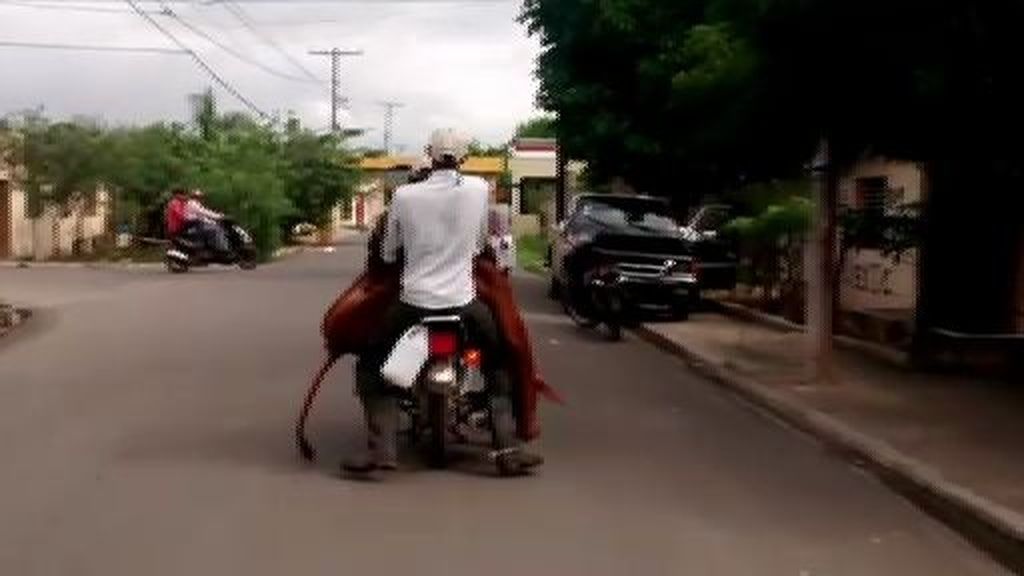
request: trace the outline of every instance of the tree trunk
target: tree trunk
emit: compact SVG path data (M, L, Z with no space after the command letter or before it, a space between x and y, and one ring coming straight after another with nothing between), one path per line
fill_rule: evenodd
M816 174L816 209L813 235L814 257L809 285L807 333L813 356L813 379L821 383L834 383L833 350L834 317L837 306L836 234L837 180L832 151L833 143L823 140L814 163Z
M1020 183L1013 181L980 152L973 155L960 151L929 164L925 171L925 196L922 241L920 258L914 355L917 360L927 363L935 328L979 334L1001 334L1015 331L1016 296L1021 256L1020 224L1022 211L1022 201L1018 192Z

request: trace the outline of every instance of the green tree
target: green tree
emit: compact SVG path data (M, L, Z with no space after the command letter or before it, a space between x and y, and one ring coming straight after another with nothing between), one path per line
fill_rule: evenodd
M517 125L515 132L515 136L519 138L555 138L557 135L555 118L548 116L537 116Z
M217 118L212 131L203 132L204 128L200 128L199 137L187 140L188 182L203 189L213 207L230 215L251 231L258 250L263 257L269 257L282 241L280 222L294 212L294 208L285 193L281 174L284 166L277 135L262 125L242 122L222 122Z
M283 232L299 221L325 225L333 207L351 194L358 181L358 169L344 139L330 135L317 135L292 118L282 126L259 122L240 112L219 113L211 91L192 97L193 115L191 126L164 123L108 128L96 121L80 119L70 122L51 122L38 110L7 119L0 129L0 151L10 163L19 164L33 206L68 206L93 194L101 183L109 190L114 207L113 226L126 225L138 234L157 236L163 233L163 212L172 188L199 186L207 192L209 203L249 228L262 255L267 257L282 242Z
M747 182L790 176L799 172L821 137L830 141L834 169L841 170L867 152L917 160L927 165L928 199L924 214L921 297L918 310L919 336L936 326L972 331L1002 332L1012 330L1014 298L1024 280L1019 271L1024 241L1018 219L1024 208L1024 196L1010 192L1024 185L1021 166L1024 83L1019 81L1015 59L1024 51L1024 38L1015 27L1024 15L1024 4L1017 2L976 3L965 0L937 4L916 0L895 3L878 0L685 0L674 2L651 0L526 0L522 19L543 44L538 64L540 106L558 116L557 131L570 155L587 160L596 181L622 176L642 190L674 196L678 203L691 204L699 194L742 187ZM985 275L963 274L961 262L978 262Z
M723 232L733 240L739 249L740 263L747 281L753 286L760 288L762 300L761 305L773 312L783 313L793 321L802 322L803 298L803 279L802 254L805 238L811 223L811 202L805 197L793 196L767 206L754 216L738 217L725 225ZM771 186L783 191L787 186L778 184Z
M106 133L104 141L106 150L104 171L104 181L112 192L114 225L118 226L125 225L140 234L159 237L162 233L163 204L167 201L170 189L187 184L189 176L189 142L184 127L178 125L154 124L140 128L119 128Z
M752 104L759 104L747 90L753 72L751 43L726 23L714 24L706 18L711 2L640 0L592 2L585 0L526 0L522 19L543 44L537 71L540 81L539 106L557 116L556 132L568 156L588 161L588 178L597 186L620 176L639 190L671 197L682 210L703 193L739 185L781 148L775 146L749 153L768 139L763 132L744 131Z
M27 175L27 188L30 195L35 197L34 204L38 206L47 203L60 207L67 207L70 202L82 200L95 193L102 176L103 158L100 129L93 125L68 122L49 123L43 118L26 123L22 131L24 146L22 158Z
M294 211L282 221L286 235L295 224L304 222L313 224L319 227L328 224L331 210L341 202L350 198L359 180L359 172L355 158L347 152L340 137L333 135L319 135L302 127L296 119L288 123L281 146L282 158L281 173L284 193L294 207Z
M474 139L468 146L468 151L471 156L504 156L506 152L506 147L503 145L491 145L482 143L478 140Z

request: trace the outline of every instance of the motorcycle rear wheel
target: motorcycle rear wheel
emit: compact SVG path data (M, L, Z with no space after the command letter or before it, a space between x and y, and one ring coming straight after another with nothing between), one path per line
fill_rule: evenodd
M612 342L619 342L622 338L622 326L617 322L606 323L606 328L607 330L606 335L607 339Z
M243 270L254 270L257 266L257 253L253 250L247 249L243 249L239 256L238 265Z
M178 259L170 257L165 257L165 264L168 271L175 274L185 273L189 270L189 266L187 263L183 262Z

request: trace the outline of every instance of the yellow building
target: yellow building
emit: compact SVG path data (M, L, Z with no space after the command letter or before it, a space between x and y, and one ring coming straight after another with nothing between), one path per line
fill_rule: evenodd
M363 172L363 181L347 205L338 208L335 215L336 226L352 226L360 228L369 228L383 212L392 192L407 181L409 173L420 159L414 156L378 156L363 158L360 163L360 167ZM500 184L501 176L505 169L504 157L496 156L472 156L467 158L461 169L463 173L480 177L486 180L490 185L492 202L503 201Z

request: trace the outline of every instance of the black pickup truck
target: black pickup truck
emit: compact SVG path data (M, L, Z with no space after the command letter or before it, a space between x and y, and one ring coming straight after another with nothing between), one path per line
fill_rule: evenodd
M686 318L699 293L696 263L691 253L691 244L682 235L679 224L671 217L669 204L661 199L647 196L591 194L576 196L571 213L554 234L549 254L551 274L551 295L556 298L566 286L573 286L587 269L596 265L614 267L632 305L644 311L669 313L678 318Z

